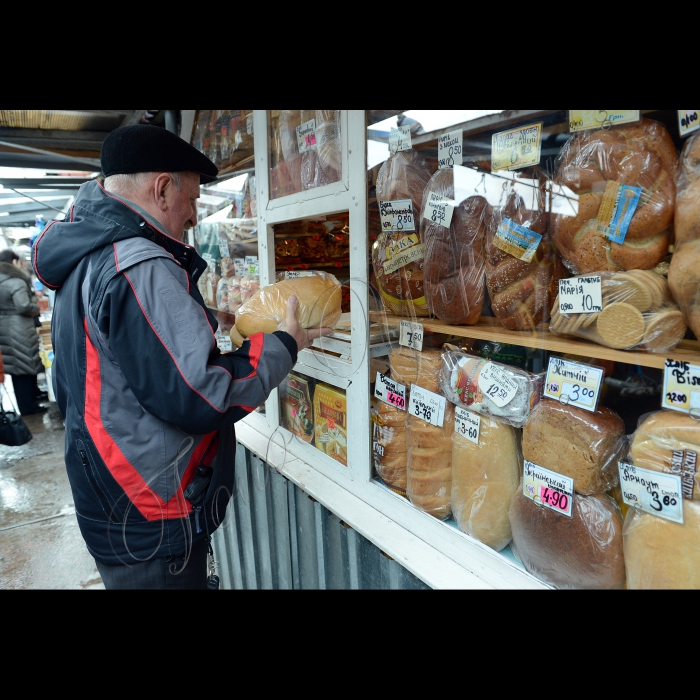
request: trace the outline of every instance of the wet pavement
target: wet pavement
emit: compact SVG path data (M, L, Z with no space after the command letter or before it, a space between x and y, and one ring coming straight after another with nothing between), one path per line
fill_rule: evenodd
M104 589L101 578L80 534L74 511L74 506L64 463L64 447L65 431L56 403L47 403L49 410L46 414L27 416L23 419L34 436L29 443L20 447L0 446L0 589Z

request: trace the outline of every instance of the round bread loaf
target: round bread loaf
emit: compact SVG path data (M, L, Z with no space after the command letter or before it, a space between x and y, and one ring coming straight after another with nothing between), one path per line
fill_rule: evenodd
M684 525L680 525L631 508L625 520L624 533L624 551L627 574L628 590L700 590L700 505L695 501L683 500Z
M619 507L608 495L574 496L572 519L536 503L523 495L521 486L513 498L510 509L510 519L514 543L525 569L537 578L560 589L620 590L625 586L625 565L623 551L623 522Z

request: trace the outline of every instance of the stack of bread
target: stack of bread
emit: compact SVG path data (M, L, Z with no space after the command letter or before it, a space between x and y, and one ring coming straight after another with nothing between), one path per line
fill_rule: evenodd
M407 486L407 467L408 455L406 429L406 412L382 402L377 402L372 411L373 437L373 458L374 466L378 476L386 486L405 497Z
M687 332L687 326L683 314L673 301L668 282L662 275L646 270L632 270L625 272L598 272L592 274L601 276L603 312L576 314L561 313L558 296L553 307L550 329L552 333L583 338L614 349L636 349L654 353L667 353L679 344Z

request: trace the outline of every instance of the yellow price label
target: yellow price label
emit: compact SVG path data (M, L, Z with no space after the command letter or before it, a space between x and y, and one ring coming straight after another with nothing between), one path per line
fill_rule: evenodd
M538 165L541 158L542 123L525 126L492 135L492 171L513 170Z
M681 136L683 137L700 129L700 110L692 109L690 110L678 110L679 131Z
M694 366L687 362L677 361L668 359L665 366L662 408L688 413L700 419L700 366Z
M569 129L571 133L604 127L605 126L618 125L638 122L641 118L641 110L569 110Z

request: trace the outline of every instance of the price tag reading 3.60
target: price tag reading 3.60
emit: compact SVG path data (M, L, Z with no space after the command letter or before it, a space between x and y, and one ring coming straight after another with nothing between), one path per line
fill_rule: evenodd
M643 469L626 463L619 462L620 485L624 502L630 506L638 508L647 513L680 524L684 523L682 488L682 481L680 476Z
M455 433L469 440L478 446L479 439L481 416L473 413L461 407L455 407Z

